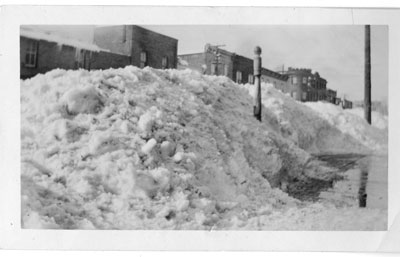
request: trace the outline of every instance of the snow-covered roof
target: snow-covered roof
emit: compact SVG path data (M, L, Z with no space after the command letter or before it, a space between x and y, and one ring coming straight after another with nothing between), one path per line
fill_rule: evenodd
M20 36L38 40L43 40L51 42L56 42L57 44L64 45L72 46L81 49L89 50L91 51L98 52L100 51L109 52L109 50L100 48L100 47L92 43L76 40L77 39L66 38L53 34L41 31L28 29L24 28L25 29L21 28L20 32Z

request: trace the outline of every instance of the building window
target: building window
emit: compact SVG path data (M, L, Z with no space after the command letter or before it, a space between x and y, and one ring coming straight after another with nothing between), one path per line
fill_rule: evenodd
M126 42L127 34L127 27L125 24L123 27L122 40L122 42L125 43Z
M26 51L25 60L25 66L31 68L35 68L37 63L37 62L38 42L36 41L30 40L32 41L29 41Z
M241 71L237 71L236 74L236 83L240 84L241 82L242 84L242 72Z
M143 50L140 54L140 68L145 68L143 67L147 66L147 53L144 51Z
M292 83L295 84L297 84L297 77L293 77L292 79Z
M89 51L77 48L75 54L75 58L77 66L77 68L81 68L89 70L90 68L91 52Z
M304 83L302 84L307 84L307 77L303 77L302 82Z
M230 65L226 64L224 66L224 75L227 76L228 76L228 72L229 66Z
M254 76L251 74L249 74L248 79L248 83L250 84L254 84Z
M216 73L216 66L213 62L211 65L211 75L215 75Z
M294 99L297 99L297 92L293 92L293 95L292 95Z
M302 95L302 100L306 100L307 98L307 92L303 92Z
M165 55L162 59L162 68L164 69L168 68L168 57L166 56Z

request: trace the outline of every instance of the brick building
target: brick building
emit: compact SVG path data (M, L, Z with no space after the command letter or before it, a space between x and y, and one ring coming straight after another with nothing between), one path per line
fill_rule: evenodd
M330 103L334 104L336 103L337 95L337 91L335 91L331 89L328 88L326 92L326 101L330 102Z
M179 58L185 62L185 66L180 66L177 68L189 68L208 75L223 75L228 77L238 83L254 83L253 59L248 58L208 44L206 44L204 52L198 53L179 55ZM262 81L272 83L282 87L286 85L288 77L264 68L261 69L262 76L261 77Z
M287 71L281 72L289 77L288 84L290 89L288 93L294 98L299 101L325 101L329 102L333 104L340 105L344 108L352 108L352 102L348 100L342 100L337 97L337 91L327 88L327 80L321 77L318 72L312 73L312 69L296 68L289 67Z
M20 35L20 79L32 77L39 73L45 73L55 68L68 69L77 69L81 68L89 70L92 69L99 69L123 67L130 64L130 57L119 54L111 53L108 50L102 49L96 45L84 42L63 38L44 32L21 28Z
M221 75L226 76L230 78L234 81L238 83L247 83L253 81L253 61L247 58L214 46L207 44L205 47L204 52L198 53L179 55L180 59L186 62L188 66L178 67L179 68L188 68L199 71L204 74L211 75Z
M302 101L323 101L327 99L327 90L326 86L328 82L317 73L319 72L312 73L312 69L301 69L289 67L287 71L283 73L289 77L288 83L290 88L289 92L291 96L297 100Z
M108 26L96 27L94 30L94 44L95 44L102 48L107 49L112 53L124 55L130 57L130 64L142 68L146 66L161 69L177 67L177 54L178 40L174 38L152 31L136 25L118 25L116 26Z
M278 73L262 67L261 72L261 81L265 83L268 83L273 84L274 87L279 90L285 93L287 93L290 91L290 87L288 85L288 77L287 75L281 74Z

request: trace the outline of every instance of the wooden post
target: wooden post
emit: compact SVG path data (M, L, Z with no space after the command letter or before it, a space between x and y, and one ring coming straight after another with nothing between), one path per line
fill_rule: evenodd
M254 107L254 115L260 122L261 120L261 112L262 108L261 95L261 65L262 67L261 58L261 48L257 45L254 50L254 55L255 53L254 60L254 81L255 91L254 100L255 98Z
M364 74L365 76L364 80L365 84L364 99L364 116L368 123L371 124L371 65L370 44L370 25L365 25L365 63Z

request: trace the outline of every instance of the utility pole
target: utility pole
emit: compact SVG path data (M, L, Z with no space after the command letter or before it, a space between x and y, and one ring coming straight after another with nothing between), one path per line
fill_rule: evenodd
M254 115L261 123L261 112L262 108L261 97L261 67L262 65L261 60L261 56L260 56L262 51L260 47L256 46L254 50L254 55L255 53L254 60L254 76L255 96L254 111Z
M364 95L364 116L368 123L371 124L371 61L370 34L370 25L365 25L365 55L364 80L365 84Z

